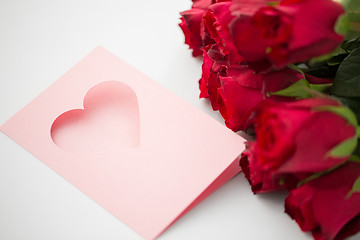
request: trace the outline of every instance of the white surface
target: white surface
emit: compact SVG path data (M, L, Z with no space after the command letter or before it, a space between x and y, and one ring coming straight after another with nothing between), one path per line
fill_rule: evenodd
M200 109L222 122L218 113L212 112L207 102L198 99L198 86L197 82L201 75L201 61L191 57L191 53L183 43L184 38L179 27L179 11L188 9L191 5L190 0L159 0L155 1L141 0L136 1L110 0L64 0L60 1L38 0L0 0L0 7L0 124L3 123L56 80L99 44L145 73ZM141 239L137 234L90 199L2 133L0 139L0 240L97 239ZM159 238L163 240L188 239L247 239L301 240L312 239L310 235L302 233L296 224L283 211L284 194L273 194L254 197L244 176L240 174L222 187L176 223Z

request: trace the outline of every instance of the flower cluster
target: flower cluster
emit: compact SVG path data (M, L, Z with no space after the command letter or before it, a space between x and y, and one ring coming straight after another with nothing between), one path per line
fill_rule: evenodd
M288 190L289 194L285 202L285 210L299 225L303 231L311 231L314 239L341 240L360 231L360 149L359 143L360 129L358 122L360 117L360 3L356 0L349 0L342 2L329 0L193 0L192 8L181 13L181 21L180 26L185 36L185 42L191 48L194 57L203 56L202 75L199 81L200 98L209 98L213 110L219 110L225 121L226 126L235 131L244 131L254 136L249 141L240 161L242 169L255 194L279 190Z

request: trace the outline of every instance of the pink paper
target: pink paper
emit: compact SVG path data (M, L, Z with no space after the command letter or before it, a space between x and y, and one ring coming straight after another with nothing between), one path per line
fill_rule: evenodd
M6 134L110 212L127 224L146 239L155 239L177 219L232 177L239 171L238 156L244 148L243 139L138 71L99 46L79 63L3 125L0 130Z

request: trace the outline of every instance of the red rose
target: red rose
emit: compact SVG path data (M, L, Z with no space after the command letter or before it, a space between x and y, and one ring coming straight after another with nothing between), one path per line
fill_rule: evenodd
M226 75L227 62L223 59L223 55L219 51L218 46L216 44L209 46L205 47L203 54L202 77L199 81L199 87L201 91L200 94L200 98L210 98L211 105L214 111L219 109L218 100L218 88L221 86L219 78L220 75Z
M329 151L342 142L356 136L356 130L354 126L348 123L346 119L336 114L329 111L315 111L316 107L323 106L342 106L338 102L329 98L312 98L291 102L276 102L271 100L267 100L260 104L255 112L255 130L257 138L256 142L249 143L249 148L241 160L241 164L243 168L248 170L247 177L255 193L270 191L277 189L290 189L296 186L299 181L314 173L326 170L344 162L350 156L338 157L329 156Z
M208 34L213 41L217 44L220 51L222 55L229 55L228 58L234 63L240 63L244 61L243 57L238 54L230 33L229 24L235 17L231 15L230 8L232 2L226 2L216 3L210 6L204 16L204 27L205 34Z
M185 38L185 42L192 50L193 48L193 53L192 53L194 57L198 56L202 54L203 41L201 35L201 26L205 10L197 8L194 8L189 10L181 12L181 22L179 25L181 28L184 34Z
M234 79L230 77L220 77L221 83L221 87L218 88L218 97L219 109L221 114L225 121L226 126L234 131L244 130L249 127L248 119L253 109L258 103L262 101L264 97L260 89L249 87L243 85Z
M235 131L245 130L252 126L253 120L249 119L254 109L259 103L265 99L270 98L280 101L284 100L288 101L292 99L273 96L269 96L268 93L277 91L287 87L301 79L301 78L295 70L289 68L285 68L278 71L261 74L255 74L253 70L247 67L241 66L236 67L229 67L227 71L228 73L228 77L220 77L221 86L218 90L218 96L219 110L225 120L226 126Z
M225 124L234 131L245 130L252 125L252 121L248 120L253 109L263 100L269 98L279 101L285 101L294 100L291 98L268 95L269 92L275 92L285 88L291 85L304 77L300 73L290 68L284 68L280 70L258 74L254 73L252 69L246 66L238 64L232 64L227 55L223 55L217 44L204 47L203 56L202 77L199 81L200 94L200 98L209 98L212 106L213 110L219 110L225 120ZM324 83L329 83L329 80L323 80L316 78L308 78L308 81L313 84Z
M341 5L331 0L302 0L292 1L284 0L275 6L267 6L265 1L261 1L250 10L241 8L244 4L244 0L236 0L232 9L233 13L246 12L237 16L230 25L230 30L235 45L239 54L243 56L250 64L259 70L259 65L263 68L269 67L273 65L278 68L285 66L290 63L294 63L307 60L313 57L327 54L341 44L343 37L339 35L335 32L334 27L337 19L344 11Z
M192 3L192 8L197 8L204 9L206 10L213 2L213 0L192 0L193 4Z
M225 4L231 6L231 0L193 0L192 9L185 11L181 12L181 23L179 24L185 36L185 42L193 51L193 57L201 56L203 47L215 43L212 37L208 36L209 34L204 28L204 23L203 19L205 13L208 8L217 3L222 4L222 2L229 2ZM225 13L221 13L221 20L224 25L226 20L226 28L228 29L227 25L232 19L230 12L229 11ZM222 8L222 9L217 10L218 13L226 9ZM227 19L222 21L222 18ZM231 38L229 34L228 38Z
M255 74L253 70L248 67L237 64L233 66L226 56L222 55L217 44L215 44L204 48L203 56L202 77L199 82L200 94L200 98L209 98L212 106L213 110L219 110L225 120L225 124L234 131L245 130L252 124L248 119L254 107L259 103L266 98L272 98L280 101L284 99L289 100L288 98L273 96L269 96L267 92L275 92L287 87L302 78L302 75L293 69L287 68L278 71L261 74Z
M303 231L312 231L315 240L341 240L360 231L360 192L349 194L355 182L360 175L360 163L353 162L349 162L331 173L320 177L307 183L300 187L291 191L285 202L285 212L289 214L299 225Z

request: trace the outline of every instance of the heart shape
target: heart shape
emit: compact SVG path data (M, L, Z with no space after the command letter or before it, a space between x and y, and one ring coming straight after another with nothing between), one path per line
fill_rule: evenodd
M127 85L121 82L115 81L107 81L99 84L90 89L85 96L83 103L84 109L75 109L62 113L53 123L51 129L51 136L54 143L64 150L80 152L87 151L115 151L121 148L130 148L139 146L140 142L140 130L139 107L137 97L134 91Z

